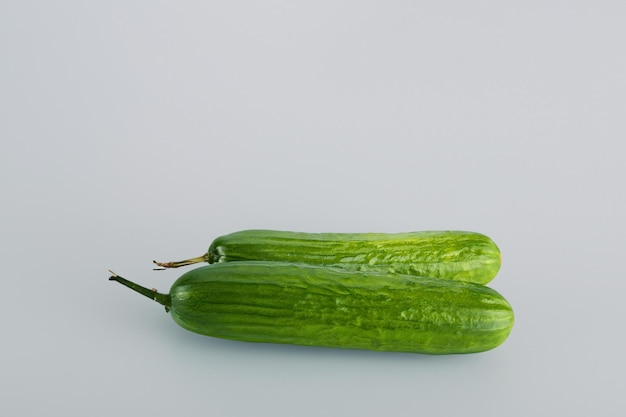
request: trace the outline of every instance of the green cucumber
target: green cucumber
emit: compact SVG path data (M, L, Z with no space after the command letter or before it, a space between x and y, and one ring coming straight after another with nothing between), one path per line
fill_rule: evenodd
M170 268L201 262L215 263L254 260L301 263L342 268L347 270L387 272L419 276L423 276L486 284L495 277L501 267L501 253L496 244L488 237L479 233L460 231L428 231L390 234L378 233L310 233L264 230L245 230L216 238L211 244L207 253L199 257L177 262L155 262L159 267Z
M204 266L185 273L172 286L168 295L138 285L115 274L111 278L162 304L180 326L190 331L209 336L241 341L432 354L474 353L493 349L504 341L512 329L514 316L510 305L499 293L483 285L433 278L416 279L411 276L386 273L354 271L309 265L274 262L244 261Z

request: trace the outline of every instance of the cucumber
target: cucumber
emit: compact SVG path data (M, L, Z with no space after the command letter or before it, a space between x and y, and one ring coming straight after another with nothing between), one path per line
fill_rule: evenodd
M482 285L434 278L415 279L411 276L386 273L354 271L300 264L258 261L244 261L204 266L185 273L172 286L168 295L143 287L114 274L110 278L164 305L176 323L190 331L209 336L242 341L431 354L475 353L495 348L507 338L513 326L514 314L508 302L494 290Z
M210 246L207 253L199 257L176 262L154 262L161 267L170 268L202 262L214 263L256 260L301 263L342 268L357 271L374 271L423 276L486 284L496 276L501 266L501 253L496 244L488 237L479 233L460 231L428 231L390 234L376 233L324 233L320 234L269 230L245 230L216 238Z

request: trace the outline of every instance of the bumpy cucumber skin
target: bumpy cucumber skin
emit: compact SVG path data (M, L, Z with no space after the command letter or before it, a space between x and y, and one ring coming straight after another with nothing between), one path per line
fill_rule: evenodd
M242 341L432 354L449 354L482 352L495 348L507 338L513 326L514 316L510 305L499 293L483 285L431 278L417 279L411 276L383 273L361 272L299 264L243 261L201 267L186 273L175 282L170 291L172 317L179 325L193 332L215 337Z
M479 233L460 231L430 231L390 234L372 233L349 234L345 233L322 233L318 234L282 231L260 230L246 230L219 237L213 241L208 250L207 259L209 263L256 260L302 263L314 265L328 266L357 271L373 271L432 277L484 284L489 283L497 274L501 265L501 253L496 244L488 237Z

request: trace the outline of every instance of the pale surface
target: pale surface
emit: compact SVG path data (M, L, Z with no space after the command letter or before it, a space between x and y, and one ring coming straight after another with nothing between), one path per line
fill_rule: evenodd
M407 415L444 416L618 416L626 409L623 380L626 373L624 247L626 203L624 149L626 134L626 5L622 2L504 2L312 1L192 1L29 2L8 0L0 4L0 186L2 191L0 245L3 267L3 300L0 389L0 414L8 416L356 416ZM194 335L178 327L158 305L107 280L109 268L144 285L166 291L182 270L152 272L152 259L173 260L202 254L214 237L249 227L317 232L392 232L441 229L469 229L490 235L503 251L503 267L491 286L508 298L516 312L516 327L500 348L484 354L440 357L237 343Z

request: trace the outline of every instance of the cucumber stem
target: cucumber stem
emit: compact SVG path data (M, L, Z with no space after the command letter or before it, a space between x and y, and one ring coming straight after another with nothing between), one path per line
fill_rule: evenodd
M176 268L197 263L205 262L209 262L209 254L204 254L197 257L184 260L180 261L170 262L160 262L154 261L152 262L162 268Z
M112 275L108 280L115 281L155 301L164 306L166 311L169 311L171 307L171 298L169 294L158 293L156 289L149 289L126 279L120 276L113 271L109 271Z

